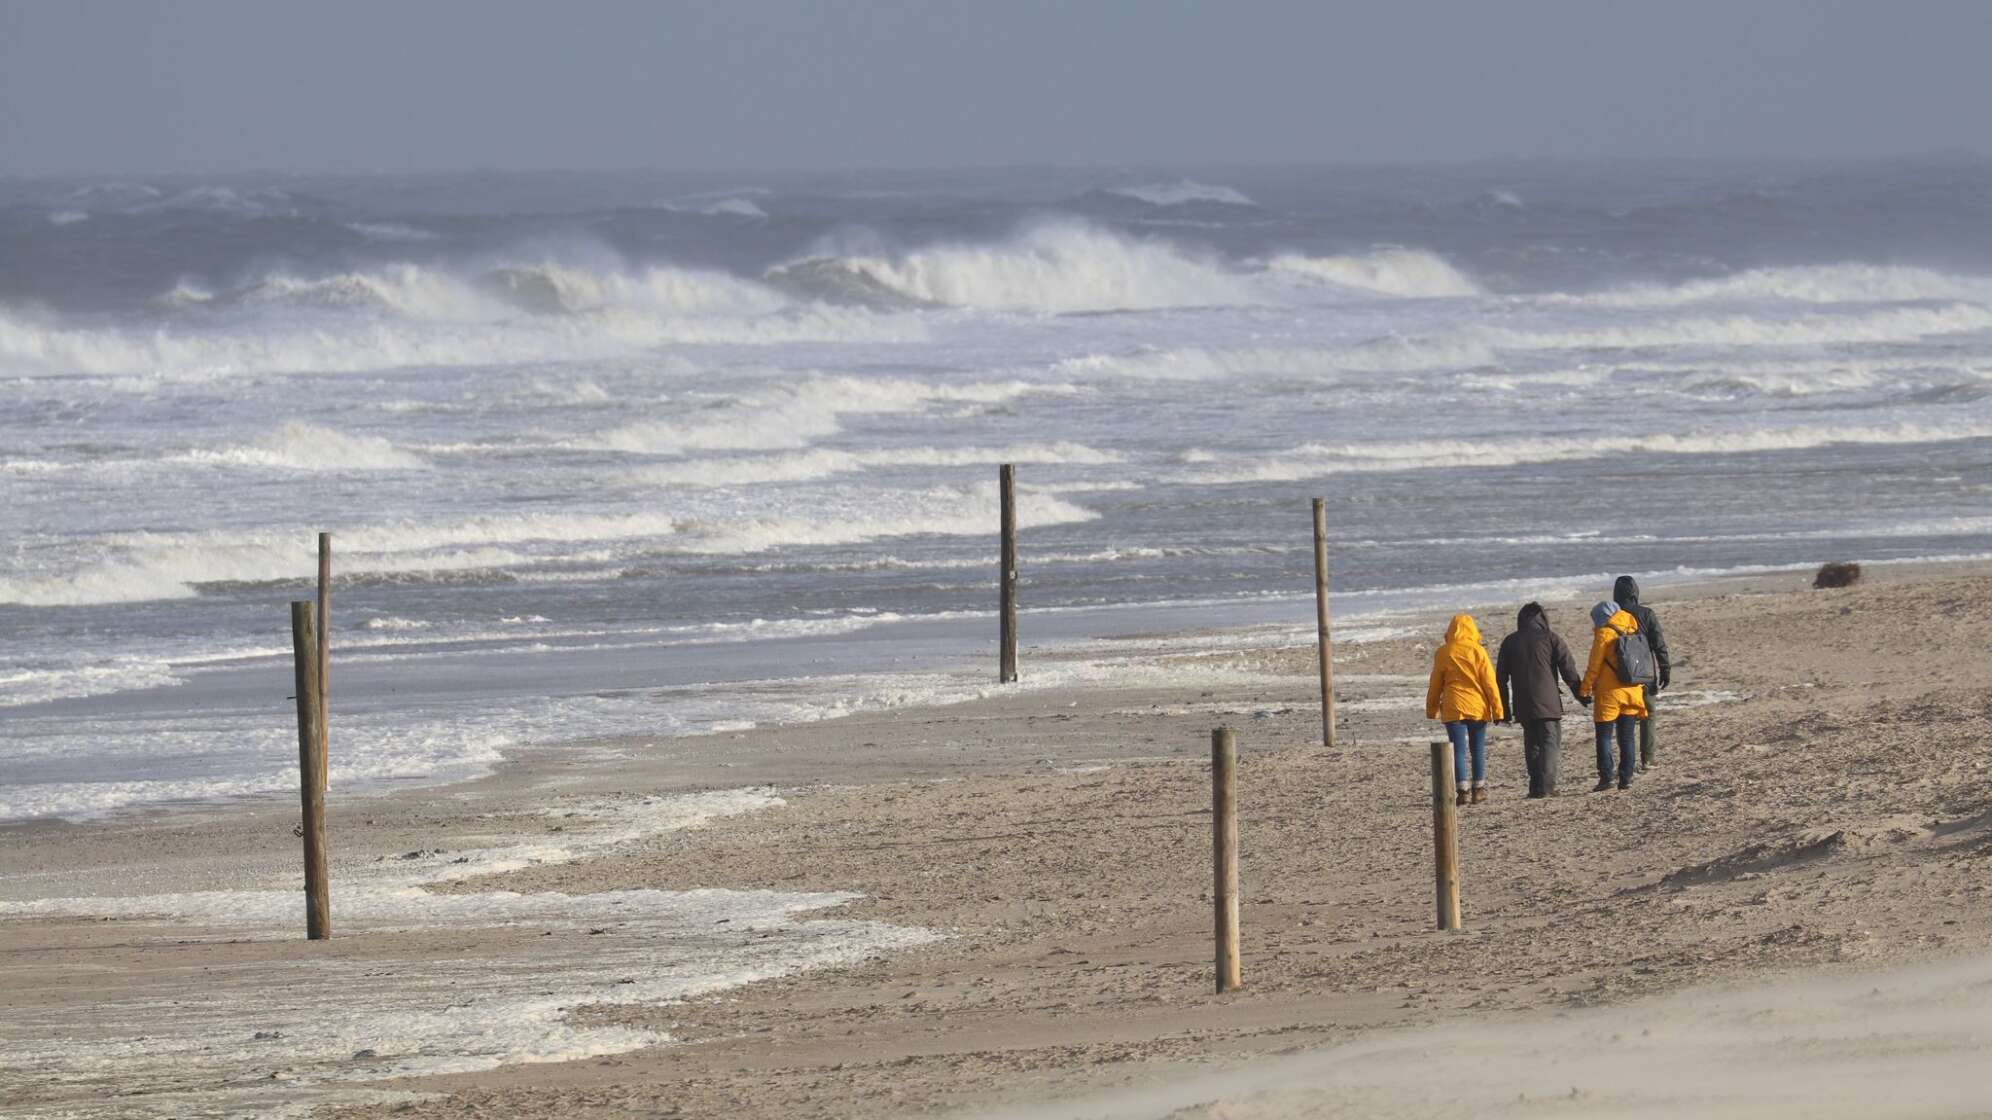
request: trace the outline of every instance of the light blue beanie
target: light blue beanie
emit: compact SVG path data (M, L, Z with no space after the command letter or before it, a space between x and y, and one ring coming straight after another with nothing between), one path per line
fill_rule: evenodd
M1605 600L1595 605L1591 610L1590 615L1594 628L1605 628L1620 610L1619 606L1615 601Z

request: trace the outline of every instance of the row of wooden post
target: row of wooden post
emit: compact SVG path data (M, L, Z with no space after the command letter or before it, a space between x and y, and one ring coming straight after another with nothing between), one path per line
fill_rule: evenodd
M1216 991L1221 994L1241 987L1239 879L1235 773L1236 749L1234 732L1221 727L1212 731L1214 922ZM1018 564L1014 465L999 466L1000 551L999 562L999 684L1017 681L1017 598ZM1323 498L1312 500L1316 620L1323 745L1331 750L1336 744L1326 514ZM1459 929L1456 852L1452 839L1453 811L1450 795L1435 812L1440 903L1439 929ZM1446 785L1450 785L1450 755L1444 761ZM1439 758L1435 747L1435 784Z
M328 939L331 933L324 808L329 779L329 705L331 534L318 534L317 602L300 600L292 603L307 933L309 940ZM1222 994L1241 985L1234 734L1228 729L1216 729L1212 736L1214 885L1217 990ZM999 681L1017 681L1017 557L1015 467L1005 463L999 467L1000 546ZM1458 887L1450 754L1436 743L1432 745L1439 929L1459 929ZM1314 560L1323 744L1331 748L1336 744L1324 501L1313 500Z
M1224 994L1242 986L1236 774L1237 752L1234 732L1226 727L1212 730L1211 751L1213 845L1214 968L1216 993ZM1436 924L1439 931L1456 931L1462 928L1452 751L1448 742L1430 743L1433 797Z
M1015 478L1014 464L1002 464L999 468L1000 549L999 564L999 684L1018 681L1017 644L1017 600L1018 566ZM1335 699L1333 676L1325 500L1316 497L1312 502L1317 645L1320 685L1323 746L1332 749L1335 745Z

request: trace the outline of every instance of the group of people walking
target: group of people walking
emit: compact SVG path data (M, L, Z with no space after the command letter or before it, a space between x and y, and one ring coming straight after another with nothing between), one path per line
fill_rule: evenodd
M1671 684L1671 657L1656 612L1642 604L1635 579L1622 575L1614 584L1613 597L1591 608L1592 643L1586 672L1579 676L1569 646L1551 627L1542 604L1530 602L1518 611L1516 629L1503 640L1496 656L1490 660L1473 617L1455 615L1435 656L1426 699L1427 718L1443 721L1453 750L1457 800L1462 805L1486 801L1487 723L1521 723L1531 799L1556 795L1560 763L1564 687L1593 714L1598 776L1594 792L1630 788L1635 774L1656 765L1653 713L1654 698Z

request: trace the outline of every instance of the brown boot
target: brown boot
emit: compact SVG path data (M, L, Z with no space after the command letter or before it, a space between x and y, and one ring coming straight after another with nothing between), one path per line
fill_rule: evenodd
M1475 787L1472 791L1471 798L1471 802L1475 804L1484 803L1487 799L1487 792L1485 787Z
M1469 804L1470 796L1469 791L1462 789L1457 792L1456 799L1456 806L1465 806Z

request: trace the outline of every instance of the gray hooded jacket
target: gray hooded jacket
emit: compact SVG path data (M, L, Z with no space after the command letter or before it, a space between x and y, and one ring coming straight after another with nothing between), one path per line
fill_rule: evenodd
M1669 650L1659 619L1652 609L1641 604L1639 587L1632 576L1621 576L1615 581L1613 597L1623 610L1633 615L1641 632L1645 635L1653 652L1658 673L1658 688L1665 689L1671 682L1671 662Z

